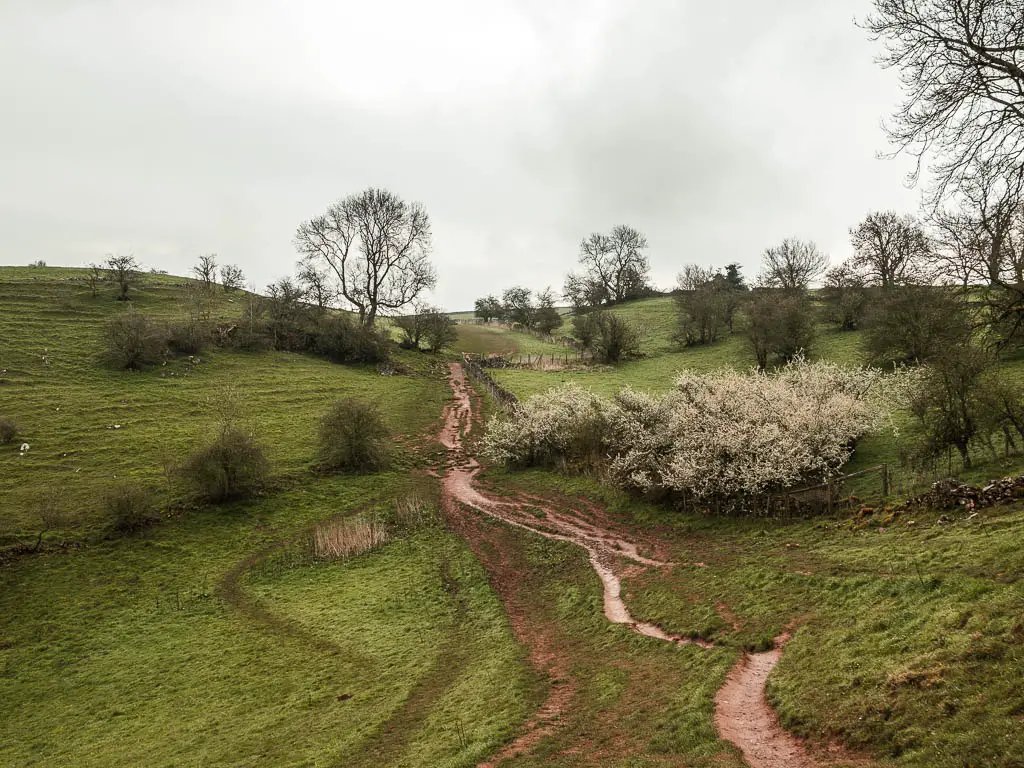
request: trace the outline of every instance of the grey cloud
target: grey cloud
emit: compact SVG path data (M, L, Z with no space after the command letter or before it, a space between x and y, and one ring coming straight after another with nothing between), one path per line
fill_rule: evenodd
M516 284L559 286L576 258L576 243L589 232L628 222L648 232L657 280L666 286L684 261L719 264L738 259L754 273L761 249L790 234L814 238L839 258L845 253L846 229L872 207L914 208L918 195L899 186L907 165L873 160L884 144L878 121L898 96L892 77L871 63L872 47L852 25L849 4L791 0L777 4L624 3L504 4L498 17L459 29L459 19L475 18L459 0L444 4L448 41L467 57L458 83L426 82L415 68L431 71L432 46L418 41L414 57L394 63L378 83L367 70L340 67L333 82L326 37L315 29L321 8L349 9L349 4L208 3L187 5L189 19L218 14L189 49L187 22L167 31L168 4L92 4L14 3L0 11L0 95L7 107L0 129L0 245L3 261L84 264L110 250L133 250L148 265L183 272L200 252L217 251L225 261L239 262L259 286L292 269L294 227L339 196L380 184L426 204L434 223L439 302L453 309L468 307L476 296ZM490 55L487 41L460 41L462 36L486 33L497 50ZM447 59L434 68L442 75L456 71ZM505 23L512 43L493 39ZM223 58L216 55L219 34L226 34ZM303 45L303 35L316 33L318 44Z

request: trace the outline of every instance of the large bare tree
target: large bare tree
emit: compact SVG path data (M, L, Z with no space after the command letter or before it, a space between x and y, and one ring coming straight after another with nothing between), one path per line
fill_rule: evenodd
M875 12L862 23L874 39L884 41L885 53L878 57L883 66L899 70L906 97L886 129L896 146L913 154L918 160L914 181L920 174L924 154L931 152L936 157L931 169L934 175L933 200L936 204L956 189L975 164L981 162L1004 174L1024 164L1024 14L1020 0L874 0Z
M372 325L378 314L395 311L410 304L425 290L435 286L436 274L429 260L431 233L429 218L422 204L407 202L388 190L370 188L362 192L349 196L331 205L325 214L302 223L296 232L295 246L305 262L323 266L330 271L337 284L337 294L358 312L361 325Z
M230 292L243 288L245 279L244 273L240 266L229 264L220 266L220 273L221 283L225 292Z
M581 242L579 260L585 274L578 280L602 287L608 301L618 302L641 295L649 284L650 263L643 251L649 246L646 237L636 229L625 225L620 225L613 228L610 234L593 233Z
M823 275L828 266L829 260L827 255L820 251L815 243L787 237L780 245L766 249L762 258L762 269L760 280L767 287L773 287L791 291L807 289L809 283Z
M931 252L931 244L920 222L912 214L899 215L894 211L869 212L857 226L850 229L851 243L854 250L852 265L860 271L869 284L878 285L887 290L920 277Z

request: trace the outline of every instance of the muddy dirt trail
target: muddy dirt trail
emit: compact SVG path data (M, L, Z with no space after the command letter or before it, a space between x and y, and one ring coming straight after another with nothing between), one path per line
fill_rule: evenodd
M635 620L622 597L619 568L669 567L673 565L655 557L659 543L622 530L597 507L584 512L558 510L537 496L491 497L480 490L475 482L481 466L463 451L463 439L473 428L472 400L462 365L451 363L449 381L455 399L445 409L445 423L439 439L449 451L451 464L442 481L446 507L456 527L468 533L472 523L464 514L466 507L510 525L553 540L568 542L584 549L603 586L604 614L610 622L625 625L637 633L678 645L689 644L714 647L707 641L671 634L653 624ZM738 747L751 768L814 768L831 763L814 760L799 741L781 727L765 696L765 681L780 656L785 635L775 649L763 653L745 654L732 671L716 699L715 725L721 737ZM564 680L565 672L544 636L524 626L514 586L505 581L496 585L507 607L516 637L530 649L531 661L540 672ZM573 685L562 685L556 688L519 737L483 766L497 765L505 759L526 751L551 729L570 704ZM503 555L496 550L495 541L480 543L487 535L474 531L476 549L493 575Z

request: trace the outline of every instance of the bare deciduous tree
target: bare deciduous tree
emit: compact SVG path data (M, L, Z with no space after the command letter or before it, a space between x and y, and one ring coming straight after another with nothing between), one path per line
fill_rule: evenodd
M594 233L581 242L579 261L585 272L582 278L602 287L608 301L617 302L640 296L649 284L650 262L643 252L649 246L646 237L637 230L628 226L620 225L615 227L609 235Z
M765 286L779 288L786 290L805 290L809 283L821 276L828 266L828 256L819 250L815 243L794 238L787 238L779 245L765 250L762 261L761 281Z
M111 279L117 283L119 288L118 301L128 301L128 292L131 286L138 278L140 265L133 255L116 255L108 254L105 264Z
M609 300L608 291L602 282L588 274L569 273L566 278L563 290L563 297L570 303L575 313L584 313L600 306Z
M867 306L868 298L864 278L851 262L847 260L829 270L826 274L821 296L824 304L827 319L838 325L844 330L856 330L861 326Z
M429 314L441 311L440 310L422 302L416 302L413 307L413 312L408 314L398 316L393 318L393 324L403 332L403 337L401 343L402 348L418 349L427 331Z
M726 277L710 268L687 263L677 277L678 292L675 296L677 323L676 340L685 346L692 346L713 343L730 323L730 302L732 291Z
M216 281L217 273L217 269L216 254L206 254L198 256L198 263L192 269L193 273L206 289L210 290Z
M964 296L960 292L943 286L925 285L907 285L883 295L868 308L863 344L870 360L877 363L900 362L929 362L948 348L964 344L971 336L970 319Z
M36 516L39 523L39 530L33 552L38 552L41 547L43 538L46 533L66 527L69 521L64 499L64 492L57 488L48 488L39 494L36 500Z
M305 302L306 296L305 289L289 278L282 278L267 286L267 298L265 305L274 349L298 350L306 347L305 337L308 332L308 324L306 320L310 309Z
M869 284L878 285L887 290L919 277L931 251L929 240L917 218L909 214L901 216L893 211L870 212L864 220L850 230L851 242L855 252L851 262L864 276Z
M308 297L312 299L321 313L334 303L335 295L327 270L319 267L315 261L305 260L299 264L298 278Z
M796 359L797 355L808 353L814 337L814 313L808 294L803 291L773 291L769 289L756 289L746 304L746 319L745 330L749 344L760 370L764 370L775 356L784 363Z
M913 179L919 178L923 155L932 150L938 158L931 168L935 176L932 201L938 203L951 188L955 189L972 166L980 161L1004 173L1024 164L1024 17L1019 0L874 0L875 12L862 23L875 40L885 41L885 53L878 58L883 66L899 70L906 96L887 128L891 140L902 150L910 151L919 161Z
M90 263L88 266L87 280L90 288L91 294L95 298L99 284L104 278L104 270L101 265L94 263Z
M243 271L240 266L228 264L221 267L220 272L220 277L222 286L225 292L231 292L239 289L243 287L245 280Z
M532 291L524 287L517 286L504 291L502 304L504 318L508 323L517 324L525 328L532 328L536 309L534 305Z
M361 325L372 325L379 313L398 310L410 304L425 290L434 286L437 277L429 260L431 237L429 217L420 203L409 203L387 190L370 188L361 193L349 196L330 206L325 214L300 224L295 239L296 248L306 261L328 269L336 281L338 294L358 312Z
M982 302L987 310L979 315L1003 343L1019 337L1024 330L1024 314L1020 311L1024 303L1024 168L1008 177L993 175L989 168L978 166L962 182L959 195L960 209L954 212L940 211L933 216L940 244L934 260L936 267L943 276L970 291L972 300Z

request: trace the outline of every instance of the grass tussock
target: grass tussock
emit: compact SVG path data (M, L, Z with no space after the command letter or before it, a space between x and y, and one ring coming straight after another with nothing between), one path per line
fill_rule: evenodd
M336 560L367 552L387 543L391 537L387 528L381 521L371 518L342 518L325 522L316 528L313 535L313 553L318 559Z

